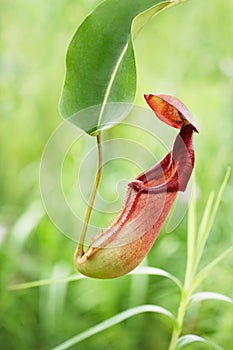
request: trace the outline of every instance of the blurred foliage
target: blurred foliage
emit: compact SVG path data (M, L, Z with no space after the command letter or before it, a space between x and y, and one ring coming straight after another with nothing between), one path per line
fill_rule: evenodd
M42 207L39 189L39 165L44 146L52 132L62 121L57 109L65 71L65 52L72 35L83 19L99 1L91 0L22 1L1 0L1 15L0 71L1 80L0 169L0 261L1 265L0 332L0 347L5 350L47 349L128 307L146 302L158 304L176 312L178 292L169 281L156 277L135 276L106 281L88 280L67 284L56 284L36 289L13 292L7 290L8 284L56 276L63 276L74 272L72 259L75 243L63 236L50 221ZM196 176L199 189L198 207L201 214L210 190L218 188L228 164L232 164L233 132L233 49L232 45L233 29L232 22L233 4L231 0L214 2L210 0L191 0L155 17L143 30L135 42L138 76L137 104L145 106L142 95L146 92L163 92L178 96L190 109L200 127L200 135L196 135ZM165 324L164 319L151 315L140 315L78 345L78 349L142 349L166 349L170 332L169 324ZM223 308L221 304L209 302L192 308L186 321L186 331L209 337L225 349L229 349L233 328L232 308ZM148 263L153 266L161 267L182 278L185 258L186 230L185 218L172 234L161 233L148 258ZM207 263L232 243L233 182L232 177L225 193L205 255ZM232 297L232 258L227 258L203 285L203 290L218 291ZM106 138L117 136L117 128L106 132ZM64 169L73 173L72 156ZM91 187L87 176L86 188ZM108 195L108 188L101 188Z

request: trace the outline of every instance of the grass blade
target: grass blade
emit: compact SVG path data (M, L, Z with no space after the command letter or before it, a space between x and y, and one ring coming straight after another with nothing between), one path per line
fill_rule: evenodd
M199 231L198 234L198 252L200 256L200 250L202 254L202 252L206 243L207 235L205 234L208 230L209 223L213 206L214 196L214 191L212 191L209 196L205 209L200 225Z
M83 275L79 274L74 274L69 276L56 278L46 279L44 279L28 282L17 284L12 285L8 286L8 290L21 290L26 289L43 286L55 283L73 282L78 280L87 279L87 277ZM181 289L183 288L181 282L174 276L164 270L157 268L145 266L141 266L132 271L129 275L148 275L161 276L169 278L171 280Z
M194 176L193 174L192 182L192 186L191 199L189 208L188 213L188 227L187 248L187 263L185 275L185 289L188 290L192 280L194 272L196 249L196 233L197 235L196 228L196 204L194 188L195 188L195 183Z
M191 303L199 302L209 300L216 300L223 301L231 303L233 303L233 300L229 297L219 293L211 292L202 292L194 294L189 298L189 299Z
M181 281L177 278L168 272L162 269L146 266L139 266L139 267L132 271L130 274L135 275L147 275L160 276L168 278L172 281L182 290L183 288Z
M177 350L181 350L184 347L192 343L199 342L199 343L203 343L207 345L212 347L213 349L218 350L222 350L222 348L217 345L210 342L202 337L196 335L190 334L186 335L185 335L179 338L178 342L178 346Z
M158 313L165 315L170 318L175 323L175 318L173 314L172 314L167 310L162 307L155 305L143 305L141 306L135 307L122 312L112 317L81 333L73 337L61 344L50 350L63 350L67 349L76 344L84 340L113 326L135 315L147 312Z
M192 284L192 291L194 291L205 279L214 268L215 267L225 258L232 253L233 253L233 246L231 246L216 258L210 263L201 270L196 276Z
M218 210L224 191L230 176L230 171L231 171L230 167L228 167L223 181L221 186L214 204L213 205L214 194L212 191L210 195L205 209L205 210L200 227L199 233L198 236L198 244L197 248L198 254L196 260L196 268L197 268L201 258L207 240Z
M48 279L44 279L28 282L18 284L10 285L8 288L8 290L21 290L26 289L43 286L55 283L59 283L70 282L80 280L85 278L86 280L86 277L80 274L75 274L73 275L64 277Z

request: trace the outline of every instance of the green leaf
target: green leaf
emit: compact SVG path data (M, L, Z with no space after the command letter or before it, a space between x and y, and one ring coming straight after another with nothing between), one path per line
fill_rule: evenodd
M146 266L139 266L130 273L132 275L147 275L160 276L168 278L172 281L182 290L183 290L183 288L182 284L179 279L174 276L168 272L162 269Z
M205 209L200 226L198 234L197 251L195 261L195 272L197 269L200 261L211 229L213 225L224 191L230 176L231 169L232 168L228 167L224 178L216 198L214 202L214 193L212 192L210 193ZM211 262L210 264L205 267L197 274L192 283L192 291L196 289L200 284L208 275L215 266L223 259L232 252L232 246Z
M134 100L136 89L136 70L134 54L132 42L132 33L134 38L147 21L157 13L166 7L176 3L172 1L150 0L105 0L86 18L77 30L68 48L66 63L66 76L60 104L60 110L63 117L68 118L79 127L89 134L94 135L101 130L111 127L124 118L128 113ZM133 34L131 30L134 19L141 14L135 24L135 29Z
M211 292L202 292L194 294L189 298L191 303L199 302L209 300L214 300L223 301L231 303L233 303L233 300L229 297L219 293Z
M73 275L56 278L44 279L33 281L22 283L12 285L8 286L8 290L21 290L26 289L43 286L51 284L68 282L72 282L84 279L87 279L87 277L83 275L79 274L75 274ZM161 269L145 266L140 266L131 272L129 275L153 275L166 277L173 281L182 291L182 287L183 289L181 282L176 277L165 271Z
M228 167L226 173L226 174L222 183L216 199L214 203L213 201L214 197L214 193L212 191L210 194L203 216L198 234L198 245L197 249L196 268L197 268L199 262L202 256L204 248L209 236L210 231L212 227L219 207L224 191L230 176L231 169L232 168Z
M11 291L17 290L21 290L26 289L43 286L51 284L58 283L70 282L79 280L84 279L86 279L86 276L79 274L74 274L74 275L63 277L56 278L44 279L33 281L22 283L12 285L8 286L8 290L13 290Z
M186 346L192 343L198 342L203 343L207 345L211 346L213 349L218 350L222 350L222 348L217 345L216 345L211 342L210 342L202 337L196 335L190 334L182 336L178 340L178 348L176 349L180 350Z
M210 223L211 213L213 209L214 193L215 192L211 191L209 196L202 218L198 234L198 247L203 249L203 248L205 245L207 238L208 238L206 233L209 231L208 228Z
M143 313L147 312L158 313L164 315L168 317L175 323L176 323L174 315L164 308L156 305L144 305L135 307L122 312L112 317L81 333L73 337L61 344L50 350L63 350L67 349L76 344L86 339L119 323L133 316Z
M194 272L194 265L196 253L196 238L197 234L196 223L196 209L195 188L195 181L194 177L195 173L193 173L192 179L191 200L189 205L188 216L188 225L187 246L187 263L185 275L185 288L188 288L189 284L193 277Z
M224 259L229 255L233 253L233 246L230 247L217 257L200 271L196 276L192 284L192 289L190 290L194 291L207 277L214 268L215 267Z

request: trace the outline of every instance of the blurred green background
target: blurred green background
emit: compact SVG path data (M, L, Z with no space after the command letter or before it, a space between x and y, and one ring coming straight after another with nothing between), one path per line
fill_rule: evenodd
M63 283L15 292L6 289L11 284L44 278L68 275L75 272L73 261L75 243L60 233L50 220L43 209L39 187L39 169L42 153L49 136L62 121L57 108L65 72L65 55L67 46L76 28L99 1L95 0L42 0L26 1L1 0L0 82L1 86L0 101L1 105L0 138L0 259L1 266L0 307L0 348L5 350L48 349L126 308L146 303L161 305L176 313L179 295L177 289L167 280L156 277L124 277L110 281L87 280L70 283ZM201 217L209 192L218 189L227 166L232 164L233 134L233 24L233 2L229 0L220 1L206 0L191 0L181 5L161 13L150 22L140 34L135 43L138 74L137 104L145 106L142 95L146 92L162 92L176 95L188 106L200 126L200 135L195 135L196 153L196 178L199 191L198 202L198 220ZM145 314L135 317L79 344L74 349L146 349L166 350L172 328L162 317ZM186 320L185 332L206 336L220 344L224 349L231 350L233 327L232 309L222 303L206 302L191 309ZM170 235L163 230L148 257L148 264L165 269L181 278L183 277L186 249L186 218ZM210 261L232 243L233 182L231 175L205 254L203 263ZM233 262L231 257L222 262L203 285L203 289L224 293L232 298L232 272ZM73 158L80 156L74 152L65 166L67 173L73 172ZM113 129L105 134L110 139L117 132ZM203 349L195 345L189 349ZM107 186L102 192L108 194ZM88 181L85 186L90 187Z

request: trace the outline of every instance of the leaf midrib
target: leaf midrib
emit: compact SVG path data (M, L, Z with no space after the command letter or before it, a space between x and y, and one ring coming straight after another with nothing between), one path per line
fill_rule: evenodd
M121 63L127 50L129 42L129 40L128 40L125 45L118 59L114 68L109 82L107 86L101 108L98 119L97 125L97 129L98 129L100 125L102 120L105 107L107 103L108 99L110 95L111 89L112 87L116 76Z
M125 45L118 59L114 68L109 82L107 86L99 115L97 125L97 131L99 127L100 127L103 116L104 110L111 92L111 89L113 85L115 77L116 77L118 70L126 52L129 44L129 40L128 40ZM161 8L156 11L157 6L160 7L158 6L164 3L159 3L149 9L145 10L148 11L154 9L155 11L152 11L152 13L149 17L146 22L150 21L151 18L156 14L163 10L167 7L173 5L170 1L166 2L167 1L163 2L168 5ZM134 40L135 39L141 30L142 28L136 32L134 36ZM138 15L133 19L132 23L134 22ZM131 31L132 29L132 24L131 26ZM139 17L141 14L140 12Z

